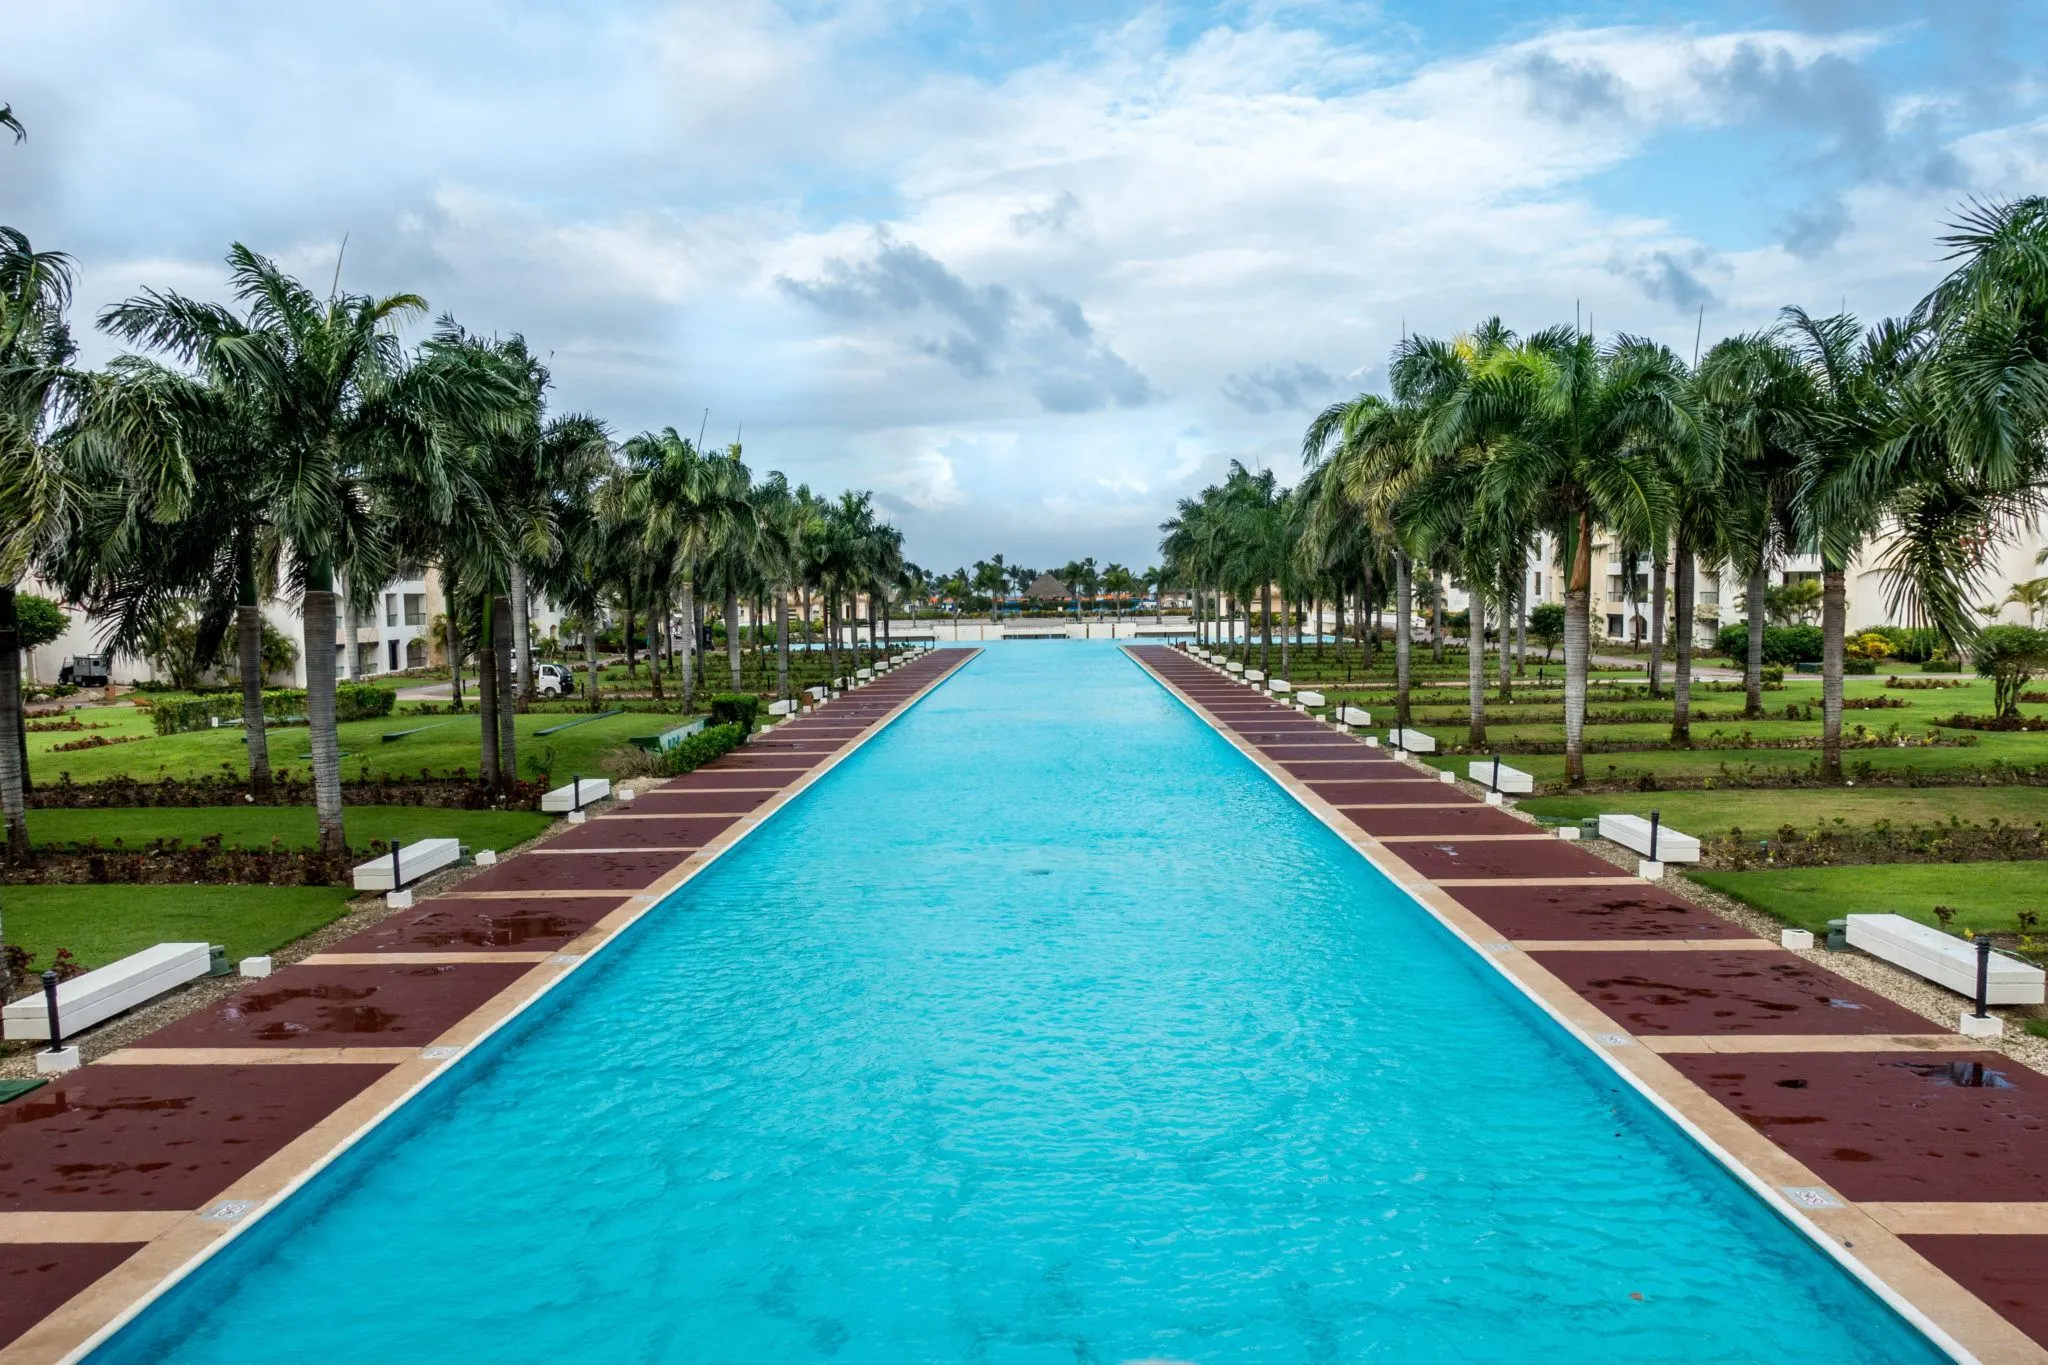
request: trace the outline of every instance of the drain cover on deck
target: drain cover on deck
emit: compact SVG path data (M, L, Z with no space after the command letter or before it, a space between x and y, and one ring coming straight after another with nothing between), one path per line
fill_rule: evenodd
M243 1218L256 1207L255 1201L231 1200L221 1202L200 1216L202 1221L215 1222L236 1222Z
M1819 1209L1845 1208L1844 1203L1824 1187L1802 1187L1788 1186L1781 1188L1781 1192L1794 1203L1804 1208Z

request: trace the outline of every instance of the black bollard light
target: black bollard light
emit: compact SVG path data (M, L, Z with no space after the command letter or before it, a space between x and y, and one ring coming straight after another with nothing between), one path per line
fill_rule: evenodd
M580 811L581 807L580 798L580 774L572 774L572 809Z
M1660 812L1653 809L1650 813L1650 834L1648 860L1652 862L1658 861L1658 848L1660 825Z
M393 836L390 842L393 884L392 888L394 892L400 889L402 885L401 850L400 840L397 836Z
M45 996L50 1046L48 1050L53 1053L62 1051L62 1035L59 1016L58 995L59 978L55 970L47 970L40 974Z
M1980 933L1976 939L1977 953L1976 1001L1975 1017L1979 1019L1988 1018L1988 982L1992 945L1988 934Z
M1497 751L1493 758L1492 778L1491 785L1496 792L1500 791L1499 782L1501 763L1501 756Z

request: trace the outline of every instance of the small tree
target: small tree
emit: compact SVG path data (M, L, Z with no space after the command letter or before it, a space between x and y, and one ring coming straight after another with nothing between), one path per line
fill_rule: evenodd
M34 650L59 638L68 627L71 619L56 601L33 593L17 592L15 599L18 646L31 657Z
M1988 627L1978 635L1973 646L1975 665L1978 674L1994 682L1995 714L2002 719L2018 719L2020 695L2035 674L2048 669L2048 631L2015 625Z
M1552 652L1563 639L1565 627L1565 609L1562 603L1546 602L1534 605L1528 612L1527 633L1545 648L1544 662L1549 663Z

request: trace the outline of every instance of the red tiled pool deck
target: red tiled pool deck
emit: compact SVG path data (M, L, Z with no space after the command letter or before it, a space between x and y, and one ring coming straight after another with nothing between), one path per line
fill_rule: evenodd
M486 1034L507 1021L979 651L926 653L798 719L757 735L744 749L558 832L544 844L393 916L0 1109L0 1363L57 1361L75 1352L253 1214L279 1198Z
M1127 646L1129 654L1341 836L1621 1072L1678 1117L1749 1182L1983 1362L2048 1361L2048 1080L1824 969L1485 803L1427 770L1330 728L1169 646Z

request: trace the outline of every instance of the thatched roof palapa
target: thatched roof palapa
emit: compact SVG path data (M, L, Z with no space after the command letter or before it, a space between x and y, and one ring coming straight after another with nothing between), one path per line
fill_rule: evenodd
M1025 589L1023 595L1024 599L1047 600L1063 600L1071 595L1069 588L1050 574L1042 574Z

